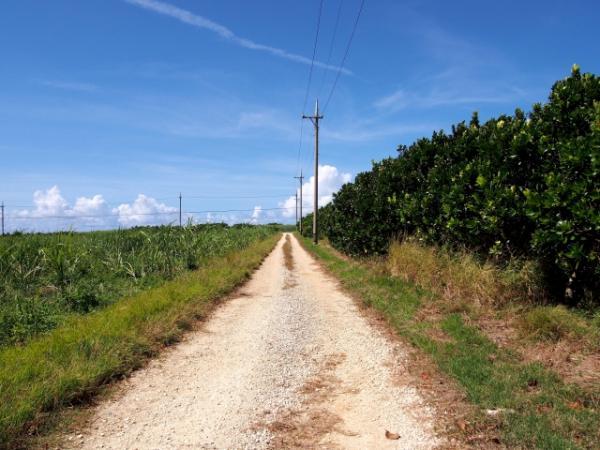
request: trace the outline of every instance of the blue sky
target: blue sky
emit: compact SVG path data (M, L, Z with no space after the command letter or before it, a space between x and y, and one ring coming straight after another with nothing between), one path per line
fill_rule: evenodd
M0 152L3 162L0 197L8 206L9 227L48 229L72 224L81 229L115 225L95 219L34 221L31 216L123 214L122 226L156 219L152 212L172 212L182 191L185 211L236 210L249 211L211 214L211 220L290 220L275 208L290 204L299 165L311 176L312 129L307 123L298 166L301 114L308 77L320 0L241 1L141 0L10 0L3 2L0 17ZM586 71L599 73L600 3L593 1L472 2L367 0L346 64L321 125L321 164L331 167L324 169L323 202L344 182L370 166L371 162L395 154L396 147L468 118L475 109L483 119L544 101L553 82L567 75L573 62ZM325 102L348 39L361 0L344 0L333 50L328 58L339 0L325 0L307 111L318 95ZM305 203L310 210L310 179L306 179Z

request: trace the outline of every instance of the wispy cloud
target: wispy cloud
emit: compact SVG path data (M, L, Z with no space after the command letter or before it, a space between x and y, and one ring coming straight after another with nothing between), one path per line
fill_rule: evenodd
M377 109L391 111L389 112L398 111L407 108L429 108L448 105L471 105L475 107L483 103L509 103L522 96L523 94L521 90L515 88L502 92L492 92L470 93L466 95L463 93L448 91L444 89L434 89L428 92L422 93L417 93L403 89L399 89L386 96L380 98L375 101L374 105Z
M95 85L90 83L76 82L67 81L45 80L41 80L38 84L49 87L57 89L76 91L91 92L95 91L99 88Z
M323 131L323 137L324 141L354 142L366 142L392 136L400 137L407 134L420 133L428 133L440 127L436 125L427 123L400 125L389 125L373 123L352 123L341 128Z
M210 31L216 34L222 38L230 41L244 48L265 52L277 57L304 64L311 64L311 59L279 48L258 43L246 38L241 37L225 26L206 18L171 4L155 0L125 0L126 2L154 12L168 16L192 26ZM324 69L338 71L339 67L315 61L313 65ZM342 68L341 72L345 74L353 74L350 70Z

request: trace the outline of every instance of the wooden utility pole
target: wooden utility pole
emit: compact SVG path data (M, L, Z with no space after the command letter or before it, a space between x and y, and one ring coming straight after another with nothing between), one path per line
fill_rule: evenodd
M301 168L301 173L299 177L293 177L299 180L300 188L300 210L299 219L300 217L299 228L300 233L302 236L303 227L302 223L303 213L302 209L303 205L303 194L302 190L303 186L303 177L302 170Z
M296 191L295 196L295 219L296 227L298 227L298 194Z
M4 222L4 212L5 208L4 203L3 201L1 205L0 204L1 214L1 234L3 237L5 233Z
M318 245L318 166L319 144L319 121L324 117L319 115L319 104L317 99L316 101L315 112L313 116L302 116L303 119L310 119L314 126L315 130L315 146L314 169L314 178L313 219L313 242Z
M180 192L179 197L179 223L180 229L182 226L182 196Z

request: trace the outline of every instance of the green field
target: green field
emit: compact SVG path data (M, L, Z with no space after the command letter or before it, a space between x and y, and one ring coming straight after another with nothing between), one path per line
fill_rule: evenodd
M23 343L38 334L55 328L70 316L85 314L111 304L120 298L154 287L187 271L201 267L211 258L244 248L254 241L275 233L275 228L267 226L228 226L221 224L191 226L182 228L166 226L86 233L65 232L49 234L14 234L0 239L0 347Z
M4 348L0 348L0 448L19 448L28 444L21 439L28 434L46 433L56 421L61 406L77 403L94 395L103 385L139 367L162 347L173 343L200 318L205 317L218 300L245 280L271 250L279 238L278 227L264 226L233 226L210 225L181 228L163 227L81 234L71 233L13 236L2 239L2 303Z

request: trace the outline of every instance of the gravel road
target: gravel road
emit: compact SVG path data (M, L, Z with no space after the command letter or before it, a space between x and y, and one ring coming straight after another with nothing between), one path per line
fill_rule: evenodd
M115 396L95 407L88 429L64 437L63 448L106 449L202 449L283 448L422 449L435 447L441 443L433 431L434 415L415 390L399 381L406 355L400 344L390 341L364 318L356 306L318 266L292 235L285 235L252 278L234 297L218 308L200 331L190 333L185 340L122 383Z

